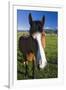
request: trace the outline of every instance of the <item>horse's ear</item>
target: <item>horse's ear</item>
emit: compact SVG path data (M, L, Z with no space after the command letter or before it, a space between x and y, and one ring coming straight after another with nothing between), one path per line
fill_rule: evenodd
M42 19L42 25L46 24L45 23L45 16L43 16Z
M32 17L30 12L29 15L29 24L32 25Z

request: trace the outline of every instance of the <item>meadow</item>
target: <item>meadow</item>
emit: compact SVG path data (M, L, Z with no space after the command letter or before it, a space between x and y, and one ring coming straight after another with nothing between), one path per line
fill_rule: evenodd
M58 45L57 34L51 33L53 34L46 34L46 46L45 51L47 62L48 62L46 67L45 68L41 70L35 69L35 71L36 79L40 79L53 78L57 78L58 76L58 47L57 43ZM28 67L28 71L29 75L28 78L25 78L25 66L22 62L24 61L23 55L19 50L18 43L20 35L21 36L26 36L30 34L27 32L17 32L17 48L18 46L17 51L17 78L18 80L27 79L31 79L32 73L32 69L31 71L32 65L32 63L31 62L27 63L29 64Z

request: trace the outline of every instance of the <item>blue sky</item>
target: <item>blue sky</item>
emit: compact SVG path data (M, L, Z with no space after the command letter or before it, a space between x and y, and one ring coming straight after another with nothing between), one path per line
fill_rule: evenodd
M33 20L41 20L43 15L45 16L45 23L44 28L49 29L47 28L53 29L57 29L58 27L58 12L46 11L40 11L26 10L17 10L17 30L29 30L30 26L29 24L29 20L28 17L30 12L32 15Z

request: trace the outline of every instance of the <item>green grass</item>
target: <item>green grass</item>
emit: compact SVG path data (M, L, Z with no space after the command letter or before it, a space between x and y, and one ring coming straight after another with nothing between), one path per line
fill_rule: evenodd
M37 79L44 78L42 79L49 78L57 78L58 76L58 58L57 60L58 56L57 58L58 53L57 49L58 51L57 46L57 35L55 34L47 34L46 37L46 46L45 50L46 58L48 63L46 67L45 68L41 70L35 69L36 80ZM17 50L17 78L18 80L27 79L31 79L32 73L32 68L31 70L32 66L32 64L33 63L29 62L28 69L29 77L27 78L25 78L25 65L21 62L24 61L23 56L23 54L19 51L19 47ZM23 32L18 32L17 35L17 47L18 45L18 41L20 36L24 36L29 34L26 32L27 33Z

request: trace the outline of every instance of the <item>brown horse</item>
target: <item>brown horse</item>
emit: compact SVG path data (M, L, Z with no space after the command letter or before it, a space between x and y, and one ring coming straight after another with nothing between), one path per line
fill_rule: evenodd
M33 75L33 79L34 77L35 73L34 75L35 64L37 63L40 68L44 68L46 65L46 60L44 52L44 51L43 47L44 49L46 45L46 36L44 30L43 32L43 28L45 21L45 17L43 16L42 20L38 21L33 21L32 18L31 14L29 14L29 20L30 28L29 33L31 34L27 37L25 37L21 36L19 39L19 48L20 50L23 54L25 60L24 63L26 67L25 77L26 76L28 75L27 67L28 69L28 61L33 62L33 68L32 66L33 74L32 72Z

